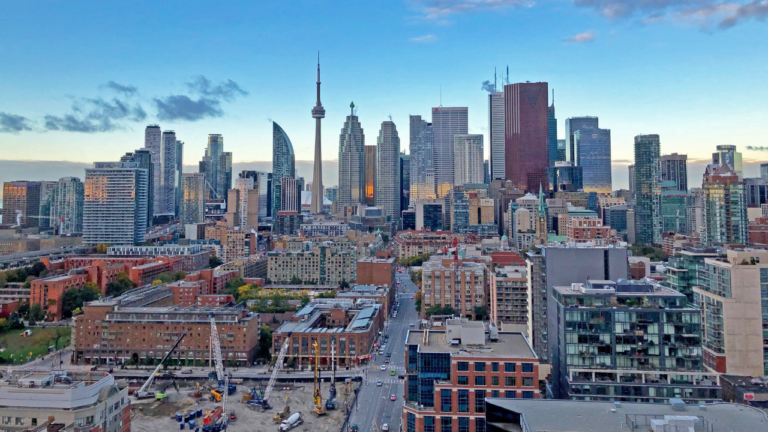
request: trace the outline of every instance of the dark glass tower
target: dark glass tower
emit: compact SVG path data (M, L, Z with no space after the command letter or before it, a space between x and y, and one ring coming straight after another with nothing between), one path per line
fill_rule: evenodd
M548 97L548 85L545 81L537 83L523 83L509 84L504 87L505 109L505 131L505 164L506 178L515 186L522 188L531 192L538 191L540 184L545 190L549 188L548 176L549 158L548 144L549 128Z

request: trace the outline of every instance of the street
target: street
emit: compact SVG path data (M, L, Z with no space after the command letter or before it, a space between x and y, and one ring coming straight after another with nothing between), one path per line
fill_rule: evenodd
M383 333L389 335L389 340L382 351L382 355L375 356L374 360L366 369L366 374L358 399L358 404L351 417L350 424L357 424L361 430L380 431L383 424L388 424L391 431L399 431L403 414L404 390L404 380L397 377L405 374L405 339L411 323L416 324L418 319L413 300L409 298L416 293L416 287L410 279L408 273L397 273L397 280L402 284L399 296L400 306L396 318L392 318L387 322ZM391 352L391 359L389 364L384 364L387 352ZM391 368L397 369L396 376L391 376ZM392 394L396 395L397 401L389 400ZM380 387L376 385L379 380L384 384Z

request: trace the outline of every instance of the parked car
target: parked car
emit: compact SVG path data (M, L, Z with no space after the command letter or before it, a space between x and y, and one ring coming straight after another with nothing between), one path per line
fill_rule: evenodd
M191 374L193 373L192 369L188 368L185 368L181 370L182 375L183 374Z

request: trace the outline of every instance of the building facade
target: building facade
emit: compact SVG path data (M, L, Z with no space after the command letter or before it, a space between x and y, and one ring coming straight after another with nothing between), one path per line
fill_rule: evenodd
M57 234L62 235L69 235L83 232L84 183L76 177L63 177L55 185L49 196L50 208L50 222Z
M365 138L363 129L354 111L354 103L350 103L350 116L347 116L339 138L339 187L338 206L351 206L364 202L365 184Z
M527 332L528 319L530 315L528 299L528 286L527 267L518 265L511 265L496 268L490 275L490 287L489 310L490 321L503 330L508 327L515 328L520 325Z
M144 169L139 168L136 162L95 162L93 168L87 169L85 173L83 219L83 243L93 245L103 244L118 245L130 245L144 242L147 228L148 182L148 172Z
M205 175L200 173L183 174L182 179L182 190L183 194L182 201L182 210L180 218L183 224L192 224L203 223L205 220Z
M436 107L432 109L432 128L434 148L434 159L435 181L436 193L437 197L443 197L447 195L453 186L454 176L454 135L468 133L468 107Z
M661 243L661 225L660 202L661 185L660 160L660 141L658 135L640 135L635 137L635 148L634 182L636 203L635 208L635 237L637 242L649 245Z
M422 316L428 308L436 306L453 308L456 314L462 316L474 316L476 307L485 307L488 302L486 288L488 281L488 269L485 264L463 260L454 260L448 257L441 256L422 263Z
M3 200L2 219L4 223L16 226L23 228L36 227L40 225L40 219L34 217L40 216L41 194L41 182L20 181L4 182L3 193Z
M517 83L504 86L505 110L505 125L510 127L505 128L505 163L506 179L511 181L512 185L532 192L537 190L541 184L545 189L549 189L548 174L549 161L548 148L549 125L548 108L548 84L544 82L537 83Z
M434 153L433 131L432 124L422 120L420 115L409 115L410 127L409 129L410 141L409 145L410 149L410 195L411 199L423 199L435 197L435 176Z
M495 180L498 179L503 180L506 178L505 163L505 117L504 112L505 106L503 90L502 92L493 92L488 95L489 103L489 128L490 162L490 171L491 179Z
M376 184L376 193L375 197L376 205L384 209L384 214L389 217L392 221L397 221L400 217L400 196L401 192L400 179L400 142L395 124L391 121L384 121L382 124L377 141Z
M453 150L454 158L454 176L453 185L456 186L467 184L480 184L484 183L483 168L484 157L483 144L483 134L458 134L454 136L454 146Z
M295 165L295 156L292 144L286 132L275 122L273 122L273 138L272 189L272 209L271 213L274 217L278 211L283 210L280 206L282 202L279 188L275 188L274 185L280 185L283 177L296 178Z
M267 253L268 260L268 278L275 283L290 283L295 277L304 282L313 282L319 284L339 284L343 281L350 283L357 281L356 271L357 253L355 248L343 248L324 245L320 245L309 251L271 251Z
M746 245L748 241L748 223L745 190L745 182L740 180L736 172L727 164L710 164L705 170L702 187L703 191L703 210L702 215L704 223L704 230L701 236L703 245L718 245L739 244Z
M687 155L674 153L669 155L662 155L660 159L661 163L661 171L662 181L673 181L676 185L676 190L688 192L687 171Z

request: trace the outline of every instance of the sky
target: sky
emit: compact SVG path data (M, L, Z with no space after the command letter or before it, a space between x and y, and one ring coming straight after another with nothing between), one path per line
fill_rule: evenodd
M408 115L428 116L435 105L469 107L469 132L485 134L487 156L488 110L484 81L503 83L508 66L510 82L545 81L554 89L559 138L563 139L565 118L584 115L599 116L601 127L611 129L614 190L627 186L627 166L632 160L634 135L659 133L663 154L675 152L689 154L691 185L700 184L704 164L718 144L736 144L744 156L746 176L757 176L759 162L768 160L764 129L768 112L768 22L768 0L516 0L262 1L49 1L0 2L0 180L53 180L63 175L83 175L83 167L95 161L110 161L143 146L144 126L156 123L185 142L184 162L192 172L202 158L209 133L224 134L225 151L232 151L235 166L268 166L271 159L271 120L283 126L293 143L298 161L311 161L313 153L316 64L319 50L322 75L324 183L335 185L339 134L353 100L369 145L375 144L381 122L392 118L398 128L402 149L408 150ZM311 163L299 163L299 174L311 179Z

